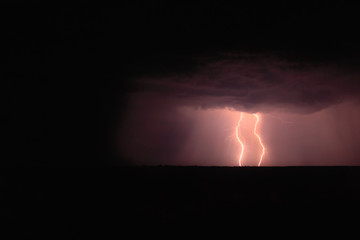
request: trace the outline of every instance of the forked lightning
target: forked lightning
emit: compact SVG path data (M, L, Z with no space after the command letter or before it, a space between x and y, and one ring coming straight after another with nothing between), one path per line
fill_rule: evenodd
M257 138L262 148L262 152L258 163L258 166L261 166L262 161L265 154L265 148L262 142L262 140L260 136L257 131L257 127L260 120L260 117L258 113L252 115L256 117L256 121L254 126L254 130L253 132L254 134ZM242 166L242 160L244 153L245 148L244 145L239 136L240 125L243 117L243 113L241 111L240 116L240 118L237 124L236 129L236 136L237 140L241 146L241 152L238 161L239 166Z

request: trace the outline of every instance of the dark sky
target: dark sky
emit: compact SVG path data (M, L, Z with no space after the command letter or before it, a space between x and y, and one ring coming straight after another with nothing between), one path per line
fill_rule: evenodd
M112 6L81 1L74 3L5 1L0 4L3 42L1 75L5 100L5 114L7 122L4 126L6 142L5 151L11 156L2 164L26 166L102 166L135 164L232 165L232 157L237 154L237 147L222 143L227 133L218 129L233 129L240 111L250 113L259 112L263 115L261 129L272 156L267 161L268 165L359 165L358 155L359 143L357 121L360 115L358 108L360 47L358 43L359 7L353 3L317 1L247 1L210 3L206 1L120 1ZM285 128L279 121L291 122Z

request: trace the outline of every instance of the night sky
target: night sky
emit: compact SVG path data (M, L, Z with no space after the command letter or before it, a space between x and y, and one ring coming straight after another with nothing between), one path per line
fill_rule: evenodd
M359 7L344 1L333 3L322 1L239 1L235 4L225 1L214 3L206 1L132 1L121 1L111 6L83 1L67 5L62 3L5 1L1 2L2 61L1 74L6 122L3 126L6 143L4 147L7 158L0 164L12 166L92 166L163 165L236 166L240 148L233 133L242 111L246 116L241 131L253 151L248 153L245 165L255 165L258 149L249 129L254 125L253 113L260 113L259 132L267 149L263 166L360 165L360 117L359 98L360 86Z

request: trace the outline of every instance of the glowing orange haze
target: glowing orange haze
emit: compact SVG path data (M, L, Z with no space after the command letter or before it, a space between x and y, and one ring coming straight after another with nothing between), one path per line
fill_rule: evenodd
M313 113L303 113L274 111L254 114L227 108L196 108L184 106L173 109L158 108L155 102L148 101L147 106L144 102L138 106L133 106L127 117L119 127L118 139L119 155L135 164L152 165L213 166L307 166L360 165L359 157L360 153L360 109L357 103L344 103Z

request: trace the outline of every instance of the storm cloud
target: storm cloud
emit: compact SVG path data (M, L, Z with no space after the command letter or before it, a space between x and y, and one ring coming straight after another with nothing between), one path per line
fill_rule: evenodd
M360 119L358 85L359 74L357 70L339 62L303 61L283 58L274 54L237 54L218 54L217 57L191 59L193 66L183 71L175 71L156 69L156 74L145 74L135 77L136 89L127 98L127 110L118 129L118 147L121 157L127 159L134 164L157 165L203 165L232 166L237 165L239 146L235 138L234 131L240 112L251 113L260 113L262 117L260 129L267 150L263 164L288 166L309 165L358 165L359 141L357 134L360 130L356 123ZM242 132L249 132L247 138L250 142L247 148L245 165L257 165L258 141L251 138L254 121L249 113Z
M358 80L360 75L357 70L342 66L338 63L326 62L304 62L284 59L274 54L218 54L217 57L207 58L198 58L195 62L192 70L184 73L168 73L156 76L146 75L136 78L136 82L140 92L171 99L182 105L188 105L199 106L203 108L228 107L243 111L255 112L259 111L268 112L273 109L294 112L314 112L344 101L353 101L357 99L359 90Z

